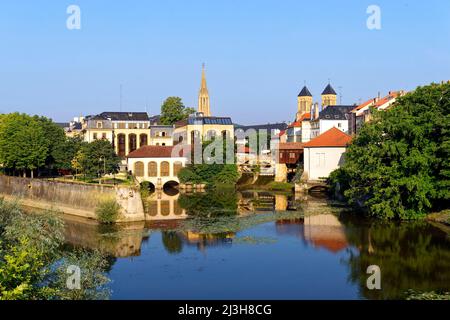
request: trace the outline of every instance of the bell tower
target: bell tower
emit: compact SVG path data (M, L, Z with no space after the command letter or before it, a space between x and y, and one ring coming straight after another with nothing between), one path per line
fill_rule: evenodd
M308 113L311 111L311 107L313 103L313 100L312 95L308 89L305 85L300 92L297 98L298 109L297 113L296 120L299 120L303 114Z
M322 107L331 106L337 105L337 94L333 88L330 83L326 86L326 87L322 93L321 98L322 96Z
M199 93L198 102L198 112L202 112L205 116L211 116L210 107L210 102L209 95L206 82L205 68L205 64L203 64L202 67L202 74L201 85Z

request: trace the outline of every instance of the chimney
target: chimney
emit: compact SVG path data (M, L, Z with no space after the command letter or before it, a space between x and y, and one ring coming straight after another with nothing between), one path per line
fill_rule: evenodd
M314 108L314 118L316 121L319 117L319 107L318 103L315 103Z

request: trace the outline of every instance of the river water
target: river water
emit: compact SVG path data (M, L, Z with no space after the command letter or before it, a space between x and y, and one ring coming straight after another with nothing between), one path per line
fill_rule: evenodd
M66 240L77 246L99 249L114 257L109 273L111 280L112 299L404 299L410 289L418 291L450 291L450 238L445 227L424 222L405 222L401 223L374 221L359 217L345 208L324 198L257 192L222 192L205 194L184 195L159 193L151 195L145 203L149 222L118 227L106 227L90 222L66 219ZM367 285L367 268L372 265L379 266L381 274L381 289L368 290Z

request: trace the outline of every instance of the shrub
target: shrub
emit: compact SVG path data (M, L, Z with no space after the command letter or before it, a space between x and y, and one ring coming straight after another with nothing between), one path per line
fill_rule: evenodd
M99 221L104 224L110 224L114 223L118 220L120 213L120 206L115 199L107 199L109 200L104 200L100 202L96 209L96 214Z
M277 182L273 181L268 184L268 189L274 191L292 191L293 185L289 183L281 182Z

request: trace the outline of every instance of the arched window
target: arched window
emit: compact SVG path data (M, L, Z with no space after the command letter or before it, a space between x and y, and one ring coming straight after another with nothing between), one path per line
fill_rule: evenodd
M161 169L160 167L161 172L161 176L164 177L170 176L170 166L169 162L165 161L164 161L162 162L161 163Z
M118 155L121 157L125 157L126 153L126 136L123 134L118 134L117 138L118 140Z
M183 167L183 166L182 162L178 161L176 161L173 166L173 172L174 176L177 176L179 172Z
M157 163L153 161L148 163L148 176L151 177L157 177Z
M142 162L136 162L134 165L134 173L136 177L144 177L144 163Z
M169 216L170 214L170 201L164 200L160 202L161 211L161 215L165 216Z
M148 143L148 138L147 134L141 134L140 137L140 147L146 146Z
M136 134L131 134L128 136L129 140L129 151L130 153L136 150L137 148L137 138Z

